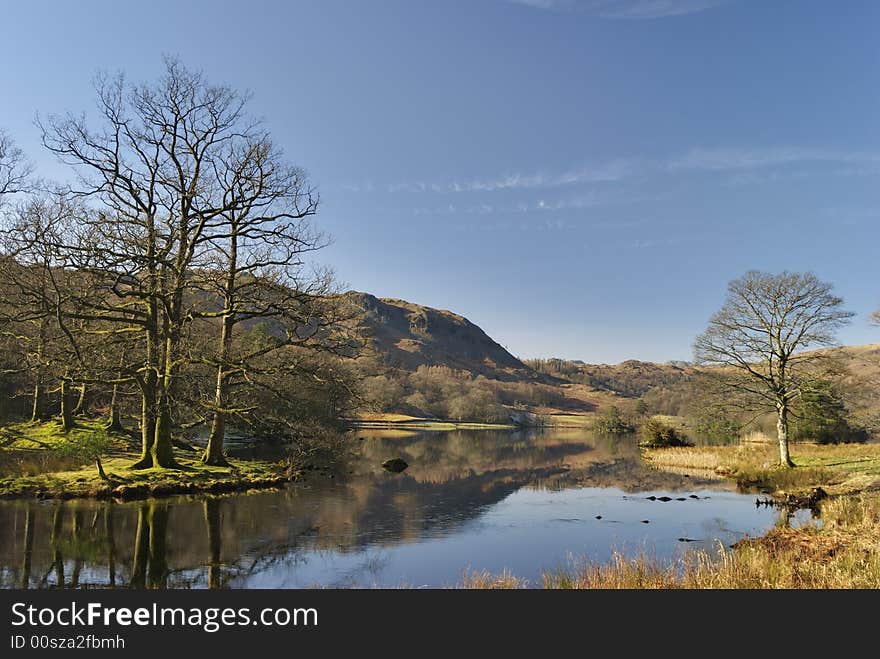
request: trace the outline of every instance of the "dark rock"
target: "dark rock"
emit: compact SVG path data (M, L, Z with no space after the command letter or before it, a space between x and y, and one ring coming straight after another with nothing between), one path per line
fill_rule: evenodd
M780 493L781 505L791 508L809 508L815 510L820 502L829 496L823 488L819 487L815 487L806 493Z
M816 487L809 493L808 499L812 507L820 501L828 497L828 493L821 487Z
M392 458L382 463L382 467L388 471L395 473L400 473L408 468L409 465L403 459L399 458Z

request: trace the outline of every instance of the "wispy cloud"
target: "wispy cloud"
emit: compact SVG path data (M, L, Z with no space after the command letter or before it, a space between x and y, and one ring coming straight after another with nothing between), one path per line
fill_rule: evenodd
M619 181L632 176L640 165L636 159L616 159L591 166L585 166L560 173L508 173L489 178L479 178L439 183L422 181L393 183L386 186L387 192L436 192L441 193L478 192L491 192L509 190L522 190L550 188L571 185ZM354 186L348 186L351 191Z
M880 153L874 152L845 151L831 149L788 147L782 148L747 149L695 149L684 155L668 160L666 165L671 171L683 170L724 171L764 168L770 166L828 162L835 163L859 164L863 165L880 163Z
M609 19L624 19L637 20L654 19L692 14L727 4L735 0L507 0L513 3L539 9L581 13Z
M821 175L880 176L880 151L854 151L815 147L764 147L760 148L695 148L685 153L664 158L618 158L553 173L547 171L507 173L496 176L442 182L416 181L378 185L371 182L343 185L342 189L353 193L360 192L415 193L428 192L442 194L542 190L558 188L629 182L660 176L678 176L690 174L734 174L728 183L732 185L744 185L778 179ZM576 208L597 204L595 198L582 195L577 198L559 202L546 202L545 206L521 203L515 208L495 208L506 211L559 210L565 207Z

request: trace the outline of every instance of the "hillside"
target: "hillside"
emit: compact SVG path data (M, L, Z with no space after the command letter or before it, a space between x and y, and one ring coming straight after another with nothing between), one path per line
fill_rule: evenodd
M359 307L364 310L361 326L373 355L388 367L413 372L421 366L443 366L501 380L533 379L536 374L491 338L479 327L462 316L445 310L440 310L397 299L381 298L365 293L352 292L347 295Z
M363 311L359 326L368 346L358 363L362 377L361 390L365 403L359 418L364 420L406 422L416 418L446 419L461 422L542 422L578 426L590 424L597 413L614 406L629 409L641 392L659 384L679 380L681 368L637 362L628 363L616 377L618 367L597 367L581 364L579 376L536 368L516 358L475 324L461 315L397 299L381 298L363 292L350 292L346 296ZM634 375L643 372L641 379Z
M616 364L589 364L578 360L572 361L553 358L555 359L544 359L526 360L526 364L539 373L549 376L587 385L593 388L611 392L626 398L638 398L658 387L677 386L691 381L698 372L697 367L681 362L652 363L632 359Z

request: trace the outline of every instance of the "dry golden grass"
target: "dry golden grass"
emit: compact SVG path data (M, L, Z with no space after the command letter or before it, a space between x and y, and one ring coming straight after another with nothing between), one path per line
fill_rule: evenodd
M503 571L500 575L495 575L485 570L480 571L466 571L463 576L460 588L468 589L487 590L510 589L520 589L528 587L528 581L515 576L507 570Z
M688 470L710 472L734 479L741 485L758 487L768 491L789 490L802 490L821 486L832 494L851 494L867 490L880 489L880 444L838 444L834 445L792 444L791 451L793 460L797 466L792 469L778 467L778 454L775 444L748 443L737 445L689 447L645 450L643 454L647 462L658 468L679 472Z
M774 442L774 438L761 431L757 430L758 431L752 431L744 435L740 438L740 442L748 444L752 443L765 444L771 444Z

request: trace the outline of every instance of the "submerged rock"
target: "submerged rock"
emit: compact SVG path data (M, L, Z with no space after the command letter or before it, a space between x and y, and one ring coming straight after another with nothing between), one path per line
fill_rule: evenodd
M387 460L381 464L384 469L393 473L398 473L402 472L408 468L409 464L402 459L398 457Z

